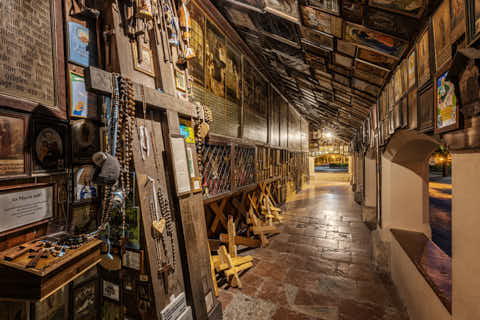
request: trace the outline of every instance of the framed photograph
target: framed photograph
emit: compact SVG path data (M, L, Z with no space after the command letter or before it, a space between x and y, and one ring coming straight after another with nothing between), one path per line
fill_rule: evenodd
M408 83L408 87L409 89L416 85L416 51L414 50L413 49L407 59L407 63Z
M414 89L409 92L407 99L408 109L408 128L411 129L417 129L418 123L418 107L417 109L418 101L417 91L418 90Z
M102 312L102 320L118 320L123 318L123 314L121 305L118 303L103 299Z
M365 24L366 26L375 30L397 36L403 39L410 39L411 35L417 27L418 22L416 19L381 10L372 7L368 7L365 16Z
M175 75L176 89L182 91L182 92L186 92L187 90L187 81L185 72L180 71L176 69L175 70Z
M139 251L126 250L123 256L122 257L122 263L123 267L124 267L135 270L140 271L142 267L142 253L143 252Z
M69 84L70 92L70 116L78 118L97 118L97 96L93 93L86 91L85 79L83 75L70 71L70 80Z
M97 212L98 208L97 204L77 204L71 206L70 231L75 234L86 234L95 231L97 227Z
M66 149L65 140L67 137L67 129L64 123L35 119L33 123L33 135L34 139L32 143L33 173L53 172L64 171L66 167Z
M364 7L361 3L361 2L354 0L342 0L342 17L347 21L354 22L352 23L362 24L363 22L364 11Z
M94 199L98 196L98 186L92 182L93 180L96 168L94 165L86 165L82 166L78 166L73 168L73 175L74 197L74 201L82 201Z
M96 58L97 54L95 36L89 28L82 25L76 22L70 21L68 24L68 60L73 63L77 64L84 67L95 66L96 64Z
M29 174L29 161L27 149L27 141L29 121L30 118L28 114L18 113L0 109L0 177L4 177L9 178L25 176Z
M377 7L382 9L417 18L420 18L425 10L426 0L419 0L397 1L371 0L369 0L369 5L373 7Z
M434 86L432 85L423 91L424 92L419 93L418 104L418 110L419 108L418 115L419 115L418 122L418 129L422 132L424 132L432 130L434 125Z
M72 316L73 320L85 320L96 319L95 315L97 314L98 294L98 279L94 277L94 279L84 282L78 286L74 286L72 292L71 308Z
M408 42L395 37L384 34L367 28L363 26L346 22L344 30L344 40L351 41L358 46L365 47L383 54L391 56L395 58L400 58L408 47Z
M455 93L455 87L453 83L447 80L448 71L439 73L441 74L435 79L435 111L434 115L435 119L435 133L441 133L457 129L459 128L459 109L458 100Z
M196 56L187 61L189 74L193 77L193 82L203 87L205 80L205 72L204 68L205 64L204 57L205 59L205 18L203 13L192 0L187 5L189 12L191 21L190 36L190 45ZM227 15L231 12L227 8L234 8L236 7L226 5ZM234 23L235 18L230 17L230 21ZM235 12L240 11L235 8ZM249 19L252 26L253 22Z
M333 51L334 45L334 37L325 33L323 33L307 27L302 27L301 30L303 38L302 41L312 46Z
M81 163L92 162L91 158L94 153L100 151L99 129L92 121L84 119L79 120L75 120L71 122L72 140L72 159L74 163Z
M133 62L134 68L135 70L153 77L155 77L155 71L152 51L148 43L145 43L141 40L140 43L134 41L131 43ZM139 53L141 54L142 58L140 61L139 57Z
M450 0L450 24L451 22L450 29L450 39L452 44L456 42L466 31L466 22L465 18L466 14L466 0Z
M363 48L358 48L357 53L357 58L390 70L392 70L397 62L396 58L391 57L378 53L374 51Z
M452 52L450 34L450 5L449 0L444 0L432 17L432 21L434 42L434 53L436 70L439 71L444 67L446 63L450 61Z
M314 7L326 12L338 15L340 14L340 11L339 0L306 0L305 3L306 5Z
M67 296L68 292L65 286L60 289L53 294L49 296L44 300L36 302L34 306L35 312L34 311L35 320L63 320L67 315Z
M104 280L102 281L103 285L103 297L119 302L120 300L120 286L117 284Z
M300 15L298 7L298 3L297 0L285 0L281 1L273 0L263 0L265 5L264 9L265 11L295 23L300 24Z
M337 39L337 45L336 47L338 52L351 57L354 57L356 52L356 46L349 42L341 39Z
M429 41L430 37L429 33L429 29L427 28L420 37L416 45L417 65L417 79L419 88L423 86L431 78L430 59L430 43Z

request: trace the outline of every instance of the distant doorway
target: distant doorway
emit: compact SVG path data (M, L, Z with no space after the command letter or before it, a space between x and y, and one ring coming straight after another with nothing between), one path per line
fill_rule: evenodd
M429 163L429 206L430 224L432 232L432 241L451 257L452 237L452 175L452 163L450 153L444 148L439 148L431 155Z
M326 155L319 156L315 158L315 172L321 172L340 173L344 173L348 172L348 157L344 155L340 154L324 154Z

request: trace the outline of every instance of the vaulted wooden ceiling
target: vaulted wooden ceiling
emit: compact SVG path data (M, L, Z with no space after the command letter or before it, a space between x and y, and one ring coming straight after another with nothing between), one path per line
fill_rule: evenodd
M396 66L408 52L435 4L427 0L214 0L215 5L236 30L259 59L278 87L305 118L309 120L312 128L330 127L335 130L337 135L350 140L366 118L380 91Z

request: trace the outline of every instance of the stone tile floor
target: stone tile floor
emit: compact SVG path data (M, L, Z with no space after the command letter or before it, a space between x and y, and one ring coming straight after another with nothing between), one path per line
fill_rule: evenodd
M409 320L405 312L392 284L382 279L369 266L370 244L369 230L361 221L361 207L354 202L350 184L344 182L320 181L313 180L309 185L286 204L283 212L285 219L280 228L282 233L272 238L269 247L245 251L240 254L253 256L255 266L241 276L243 290L224 286L219 291L225 320L259 320L263 319L282 320L307 320L312 319L335 320Z

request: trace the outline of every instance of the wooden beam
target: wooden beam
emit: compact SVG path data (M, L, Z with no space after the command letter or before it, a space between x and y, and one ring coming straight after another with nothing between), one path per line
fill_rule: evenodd
M258 240L247 237L239 236L235 236L234 240L236 245L242 245L253 248L258 247L262 246L261 245L260 241ZM223 233L221 234L220 235L220 241L224 243L227 243L228 241L228 235Z
M190 117L196 117L196 110L190 102L183 100L169 94L164 93L158 90L134 82L133 85L134 89L135 101L139 103L145 102L149 107L160 108L177 112L180 114ZM90 67L85 71L86 84L87 90L91 91L97 94L110 96L112 93L112 73L94 67Z

